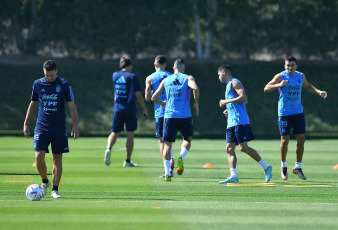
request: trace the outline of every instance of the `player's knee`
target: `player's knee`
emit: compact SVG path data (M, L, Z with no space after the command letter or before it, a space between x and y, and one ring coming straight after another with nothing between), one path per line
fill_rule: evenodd
M241 152L247 152L248 148L248 146L239 145L239 148Z
M232 153L234 151L234 147L230 145L227 145L226 148L226 152L228 153Z
M289 139L284 138L282 139L281 140L281 145L284 146L288 145L289 143Z

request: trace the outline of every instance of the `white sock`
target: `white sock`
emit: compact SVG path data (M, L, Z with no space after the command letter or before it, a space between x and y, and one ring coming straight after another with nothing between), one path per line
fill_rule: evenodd
M265 171L269 166L269 165L265 163L265 161L261 158L262 159L258 162L263 168Z
M295 162L295 168L297 169L301 168L301 162Z
M286 168L287 166L287 162L285 161L286 162L281 161L281 167Z
M182 158L183 161L188 152L188 150L184 148L185 149L181 149L181 151L180 155Z
M236 177L237 177L237 175L236 168L230 168L230 174L231 172L230 176L231 178Z
M165 174L171 176L171 169L170 160L165 160L164 162Z
M171 149L171 158L173 158L173 149Z

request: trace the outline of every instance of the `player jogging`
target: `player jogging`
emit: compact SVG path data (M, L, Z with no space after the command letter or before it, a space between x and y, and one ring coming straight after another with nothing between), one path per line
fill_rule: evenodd
M164 55L159 55L155 58L154 65L156 71L146 78L145 86L145 100L149 102L151 99L152 94L156 91L160 84L164 79L173 74L166 71L165 69L167 65L166 63L166 59ZM165 108L161 106L155 103L154 102L154 106L155 128L156 136L158 139L159 147L162 160L164 161L163 150L163 142L162 138L163 134L163 125ZM173 157L173 152L171 149L171 157L170 161L172 172L174 169L174 165L175 163ZM159 100L165 101L166 97L165 92L159 96ZM161 178L165 177L165 173L159 177Z
M185 64L183 59L177 59L174 64L174 74L163 80L151 99L156 103L165 108L163 134L164 147L163 152L164 157L165 181L171 181L171 167L170 163L172 144L175 141L178 129L180 131L183 137L183 141L181 147L181 152L177 162L178 167L177 170L177 174L181 175L184 170L183 162L185 157L190 149L193 132L193 124L190 106L190 94L192 89L195 101L196 116L199 116L199 89L193 77L188 75L184 74L185 68ZM160 95L165 91L166 95L166 102L159 99Z
M137 76L131 72L133 67L131 59L126 57L121 57L120 62L120 66L121 70L114 73L112 78L114 85L114 105L113 114L114 112L112 123L111 133L108 138L107 147L105 153L104 162L108 167L111 162L111 150L120 134L120 132L124 130L124 123L126 126L126 159L124 162L123 167L134 167L138 166L131 161L131 157L134 145L134 131L137 130L137 111L135 101L135 97L143 109L143 116L145 119L148 117L148 113L143 97L141 93L141 89L139 81Z
M287 180L288 178L286 157L287 153L291 130L296 137L297 141L296 150L296 159L295 166L293 170L293 173L298 175L300 179L307 180L303 173L301 164L304 151L304 147L306 130L305 116L303 111L303 107L301 101L301 92L303 88L312 93L316 94L325 99L327 96L327 92L319 90L309 83L303 73L297 71L296 57L291 56L285 59L284 71L275 75L273 79L264 87L264 92L271 92L278 89L279 93L278 110L278 121L281 139L280 149L281 155L281 175L282 179Z
M228 161L231 175L225 180L218 183L222 184L239 182L236 170L237 160L235 152L236 145L238 145L241 151L247 154L259 163L265 171L265 182L269 182L272 177L272 166L268 165L264 161L256 151L248 146L248 142L254 139L254 137L251 129L248 115L246 109L247 97L242 83L237 79L232 76L231 67L227 65L222 65L218 70L219 79L221 83L227 83L225 95L225 100L220 100L219 104L221 108L226 105L226 109L223 113L228 117L227 119L226 142L227 140L226 150L228 157Z
M63 153L69 152L68 143L64 102L66 101L68 105L73 124L71 135L76 139L79 135L77 108L74 102L74 97L69 83L64 79L57 76L58 69L55 62L50 59L43 64L43 70L45 77L37 80L34 82L32 92L31 101L27 111L23 129L24 134L28 139L30 136L29 122L34 114L37 107L38 107L38 116L34 133L34 139L35 159L36 165L42 179L43 194L45 197L47 189L51 184L51 183L47 177L47 167L45 161L45 154L49 152L48 147L51 143L53 165L53 169L52 173L53 181L53 188L51 194L51 198L61 198L58 192L58 188L62 173L62 161Z

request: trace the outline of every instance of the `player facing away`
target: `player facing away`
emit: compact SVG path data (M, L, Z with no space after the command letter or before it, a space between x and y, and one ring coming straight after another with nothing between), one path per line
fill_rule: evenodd
M154 65L156 71L147 77L145 83L145 100L149 102L151 99L152 94L156 91L162 81L169 76L173 74L164 70L167 66L166 61L166 57L163 55L159 55L155 58ZM154 106L155 128L156 136L158 139L159 147L162 160L164 161L163 150L163 142L162 138L163 134L163 125L165 108L161 106L155 103L154 102ZM171 149L171 157L170 162L172 171L174 170L174 166L175 162L173 158L173 152ZM165 101L167 96L163 92L159 97L160 100ZM165 173L159 177L161 178L165 177Z
M58 69L55 62L50 59L43 64L43 70L45 77L35 81L33 85L30 105L29 105L24 123L23 131L25 136L29 139L30 133L29 122L34 114L37 107L38 107L38 116L34 133L34 139L35 159L36 165L42 179L43 194L45 197L47 189L51 184L50 180L47 177L47 167L45 161L45 154L49 152L48 147L51 143L53 165L52 177L53 179L53 188L51 194L51 198L61 198L58 192L58 188L62 173L62 163L63 153L69 152L66 124L65 108L64 103L66 101L68 105L73 124L71 135L76 140L79 134L77 109L74 101L74 97L69 83L65 80L57 76Z
M190 106L190 94L192 89L194 94L196 115L198 118L199 112L199 98L200 92L193 76L184 74L185 68L185 64L183 59L177 59L174 63L174 74L163 80L151 99L156 103L165 108L163 133L164 149L163 148L165 176L164 181L171 181L171 167L170 163L172 144L176 140L177 131L180 131L183 137L183 141L181 147L181 152L177 162L177 174L181 175L184 170L183 162L185 157L190 149L193 132L193 124ZM165 91L166 95L166 102L159 99L160 95Z
M325 99L327 96L327 92L319 90L307 81L305 76L303 73L296 71L297 66L295 57L290 56L285 59L284 71L275 75L273 79L264 87L264 92L271 92L278 89L279 93L278 110L278 121L281 139L280 149L281 155L281 175L282 179L286 180L288 179L287 164L286 159L291 130L296 137L297 141L296 150L296 161L295 166L293 169L293 173L298 175L300 179L307 180L303 173L301 164L304 151L304 147L306 130L305 116L303 111L303 107L301 101L301 92L303 88L312 93L316 94Z
M135 101L135 97L143 109L143 116L145 119L148 117L148 113L143 97L141 93L141 89L139 81L137 75L132 73L132 59L125 57L121 57L120 62L120 66L121 70L113 74L112 78L114 85L114 104L112 124L111 133L108 138L107 149L105 152L104 162L108 167L111 162L111 150L120 134L120 132L124 130L124 123L126 126L126 159L122 167L134 167L138 166L131 161L131 157L134 145L134 131L137 130L137 111Z
M246 109L247 97L242 83L237 79L232 76L231 67L227 65L223 65L219 67L218 72L219 79L221 83L227 83L225 95L225 100L220 100L219 104L221 108L226 105L226 109L223 113L228 117L227 119L226 142L227 140L226 150L228 157L228 161L231 175L225 180L218 183L222 184L239 182L236 170L237 160L235 152L236 145L238 145L241 151L247 154L260 164L264 170L265 174L265 182L269 182L272 177L272 166L265 163L256 150L253 149L248 146L248 142L254 139Z

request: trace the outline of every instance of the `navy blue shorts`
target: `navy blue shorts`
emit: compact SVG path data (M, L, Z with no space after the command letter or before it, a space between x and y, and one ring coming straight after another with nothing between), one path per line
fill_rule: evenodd
M304 113L299 113L301 114L297 114L289 116L279 116L278 121L280 133L281 136L289 136L291 132L291 129L293 134L305 134L306 132L306 126L305 117Z
M163 135L163 127L164 117L159 117L161 118L155 118L155 127L156 137L162 137Z
M64 153L69 152L68 141L67 132L65 128L60 128L62 129L55 129L48 131L35 130L34 133L34 150L36 151L43 150L47 152L45 153L49 153L49 149L48 148L51 143L51 145L52 153L56 154L60 154Z
M227 127L226 134L226 139L227 143L236 143L237 145L244 142L248 142L254 139L254 136L252 132L251 126L248 124L244 125L239 125L228 128Z
M184 139L184 140L188 140L193 134L193 122L192 117L188 117L190 118L166 118L164 119L163 132L163 136L162 140L165 141L171 142L175 142L177 133L177 131L180 131Z
M119 132L124 131L124 124L126 124L126 131L132 132L136 130L137 130L137 112L129 112L131 113L125 112L117 112L119 113L114 113L112 124L111 132Z

